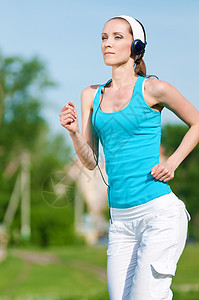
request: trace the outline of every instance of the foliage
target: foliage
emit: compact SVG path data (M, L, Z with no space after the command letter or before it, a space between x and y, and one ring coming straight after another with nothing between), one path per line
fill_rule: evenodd
M4 106L8 105L14 105L22 103L24 104L32 102L33 107L35 105L38 107L39 102L36 100L40 94L42 90L46 89L46 87L53 86L56 84L49 79L47 70L44 64L38 57L34 57L29 60L27 60L19 56L7 57L0 53L0 105L0 125L4 116L5 117L12 118L13 111L6 110ZM31 116L31 110L28 115ZM34 96L36 96L35 102L34 100ZM26 101L23 101L25 97ZM29 120L31 121L31 117Z
M0 100L1 104L0 121L1 125L0 138L0 164L1 168L0 181L1 188L0 195L0 220L2 221L7 207L18 175L21 168L21 158L24 153L28 153L30 157L31 195L31 227L32 233L31 242L41 246L58 245L82 242L76 236L74 228L74 193L70 195L71 200L68 206L58 208L54 207L45 201L42 193L43 185L46 179L56 172L60 171L64 172L64 168L71 162L71 150L65 137L59 134L55 135L51 134L48 124L41 114L45 92L50 87L55 87L55 83L49 78L47 67L37 56L27 60L21 57L4 57L1 53L0 58ZM22 245L22 240L20 235L21 217L20 205L16 212L15 218L10 229L10 244ZM70 181L69 185L72 185L72 190L75 190L75 183Z
M198 187L199 177L199 170L198 166L199 158L199 145L197 145L192 151L182 162L178 167L175 172L173 180L169 181L169 184L174 193L182 200L183 200L192 218L191 222L189 224L189 238L192 239L199 240L199 234L198 230L199 220L199 203L198 199L199 191ZM184 125L174 125L168 124L162 127L162 144L165 148L167 156L170 156L177 148L180 144L184 136L188 130L188 126Z

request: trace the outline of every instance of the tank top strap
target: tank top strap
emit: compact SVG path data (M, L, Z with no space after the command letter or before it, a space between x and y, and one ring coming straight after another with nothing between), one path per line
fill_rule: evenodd
M93 111L94 113L97 109L99 105L100 97L102 88L108 84L113 80L111 79L110 78L107 82L99 86L96 91L94 96L93 105Z
M143 82L144 82L146 78L142 76L138 75L138 77L137 81L135 85L135 90L139 91L139 93L142 93L143 91Z

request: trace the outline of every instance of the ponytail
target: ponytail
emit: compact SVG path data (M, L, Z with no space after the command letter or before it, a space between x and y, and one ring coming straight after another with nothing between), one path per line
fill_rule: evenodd
M144 61L141 57L141 59L139 59L135 61L134 70L136 74L141 76L146 77L146 66Z
M144 61L142 57L143 57L144 53L141 56L136 59L135 58L134 66L134 70L137 76L138 75L148 78L153 77L154 77L158 79L160 79L155 75L146 75L146 66Z

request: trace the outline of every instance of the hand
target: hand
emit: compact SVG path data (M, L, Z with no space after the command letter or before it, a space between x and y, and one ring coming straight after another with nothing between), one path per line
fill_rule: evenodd
M170 180L174 178L174 172L176 168L175 168L171 162L168 159L164 161L164 162L154 166L151 170L151 175L158 180L165 182Z
M78 117L77 112L75 108L75 105L70 101L69 100L68 104L63 107L60 114L59 113L60 119L60 121L61 125L69 131L69 133L76 133L79 128L78 125Z

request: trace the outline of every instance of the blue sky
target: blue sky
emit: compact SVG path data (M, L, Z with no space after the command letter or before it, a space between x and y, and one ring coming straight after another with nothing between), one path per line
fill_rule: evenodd
M199 0L182 1L176 0L161 1L157 0L145 0L135 1L131 0L109 1L105 0L95 1L39 0L30 1L24 0L0 0L0 49L6 55L21 55L27 58L37 55L46 62L51 77L60 84L57 88L48 92L45 102L46 106L43 114L50 124L53 132L61 132L65 134L66 130L59 124L59 113L62 107L70 100L75 104L79 118L79 124L81 129L81 118L80 95L82 90L86 87L93 84L101 84L111 78L111 68L104 65L100 47L103 25L108 19L116 15L123 14L133 16L142 22L145 28L147 36L147 44L145 58L148 74L156 74L162 80L167 81L173 85L199 110L198 87L199 83L198 66L198 56L199 42L198 38L199 22ZM183 123L173 112L165 108L162 112L162 123Z

